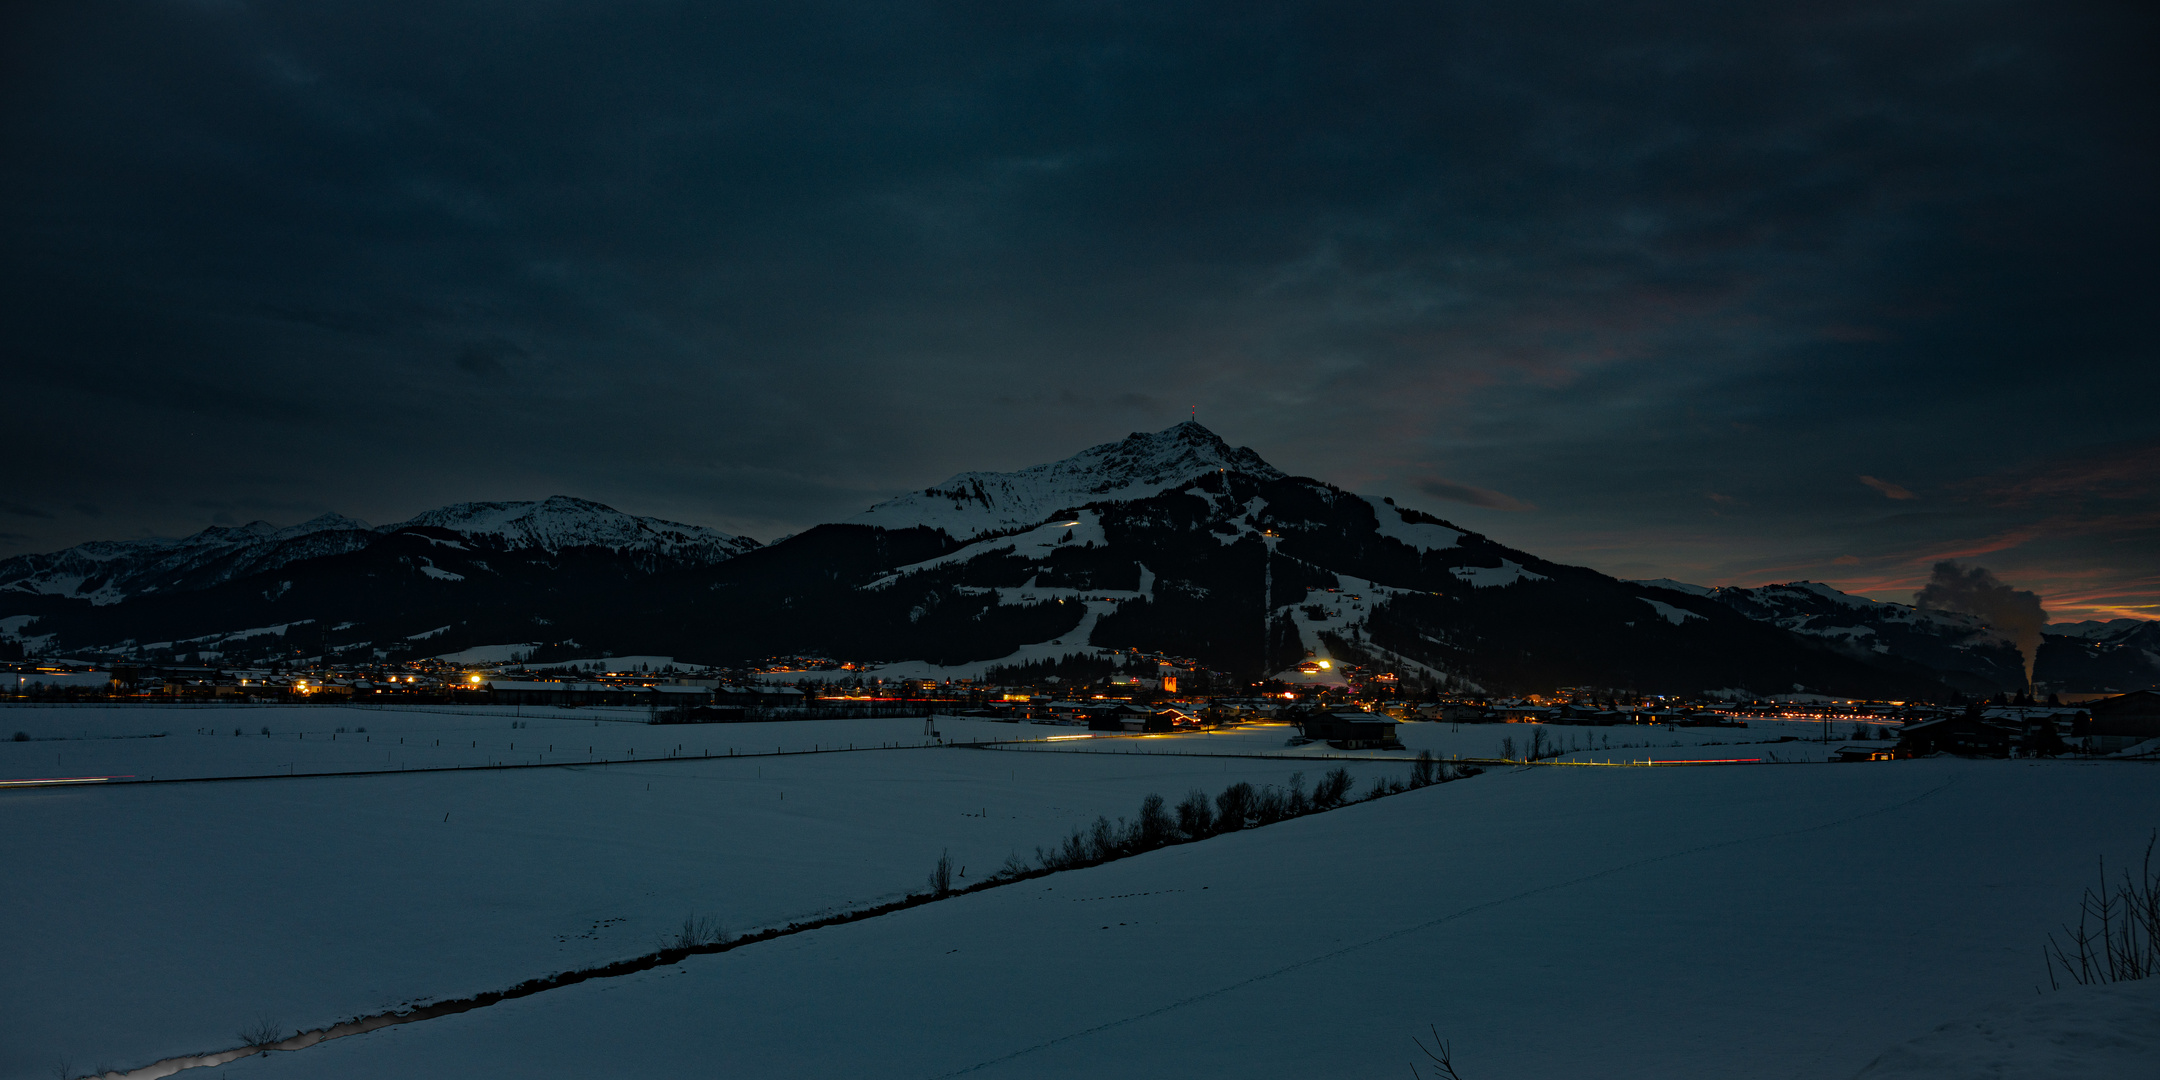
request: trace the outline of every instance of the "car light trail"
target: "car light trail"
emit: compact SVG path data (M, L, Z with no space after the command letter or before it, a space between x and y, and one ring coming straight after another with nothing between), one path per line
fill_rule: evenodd
M81 777L43 778L32 778L9 780L0 780L0 788L17 787L52 786L78 784L98 783L132 778L132 774L124 775Z

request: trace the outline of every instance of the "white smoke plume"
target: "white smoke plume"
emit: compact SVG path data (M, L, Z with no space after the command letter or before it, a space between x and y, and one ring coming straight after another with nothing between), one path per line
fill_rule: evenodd
M2015 589L1999 580L1989 571L1982 567L1963 568L1951 560L1935 563L1930 582L1914 596L1919 609L1971 614L2010 639L2023 655L2028 690L2031 683L2042 630L2049 620L2037 593Z

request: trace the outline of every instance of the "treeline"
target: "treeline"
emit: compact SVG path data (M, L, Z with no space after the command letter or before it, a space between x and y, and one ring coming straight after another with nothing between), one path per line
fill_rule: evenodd
M1269 824L1473 775L1479 770L1436 761L1427 750L1420 752L1408 777L1379 777L1361 796L1353 793L1354 781L1348 770L1338 767L1327 772L1307 791L1302 773L1292 774L1283 787L1236 782L1212 797L1196 788L1173 808L1159 793L1145 796L1135 819L1099 817L1091 824L1078 827L1060 843L1036 849L1034 866L1014 855L992 877L993 881L1094 865L1164 847Z

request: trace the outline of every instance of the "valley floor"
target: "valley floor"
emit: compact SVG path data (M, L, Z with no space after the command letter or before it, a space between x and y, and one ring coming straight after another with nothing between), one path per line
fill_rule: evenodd
M84 1071L236 1046L235 1032L265 1017L289 1029L510 986L526 979L649 953L688 916L712 917L734 935L919 893L939 856L949 850L964 885L1102 816L1131 816L1150 792L1171 800L1238 781L1280 784L1312 762L1175 757L1035 756L941 747L771 756L776 746L920 744L922 719L662 727L540 715L513 730L509 716L291 709L167 712L160 710L8 710L0 719L46 732L27 754L99 755L118 772L257 773L277 740L229 736L231 725L272 726L290 753L307 727L318 771L349 764L375 744L315 737L365 723L378 738L456 742L475 765L484 751L549 739L606 740L616 754L714 738L762 744L765 755L539 769L469 770L0 790L0 924L11 928L0 974L0 1077L48 1077L62 1058ZM228 734L125 738L189 723L188 733L214 715ZM1407 775L1407 764L1349 763L1361 778ZM947 736L961 736L969 722L939 719Z
M1436 1029L1471 1080L1517 1077L2145 1075L2160 993L2143 985L2050 991L2039 953L2106 855L2113 866L2140 852L2160 817L2160 774L2144 763L1925 760L1894 763L1642 769L1517 768L657 968L218 1068L235 1077L943 1076L1402 1076ZM1316 775L1331 762L1178 756L1143 739L1069 742L1109 753L931 749L612 766L0 792L1 919L15 929L0 986L0 1077L48 1076L64 1056L79 1072L234 1045L234 1032L263 1016L291 1029L647 951L687 913L715 914L735 933L917 891L940 850L977 875L1100 814L1131 815L1141 795ZM1401 768L1351 761L1363 781Z

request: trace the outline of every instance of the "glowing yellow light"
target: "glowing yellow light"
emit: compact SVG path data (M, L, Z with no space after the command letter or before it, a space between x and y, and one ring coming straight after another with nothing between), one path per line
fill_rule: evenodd
M469 681L474 684L478 684L482 681L480 676L476 674L471 676Z
M1327 669L1331 668L1331 663L1326 660L1321 660L1319 663L1319 667L1323 669Z

